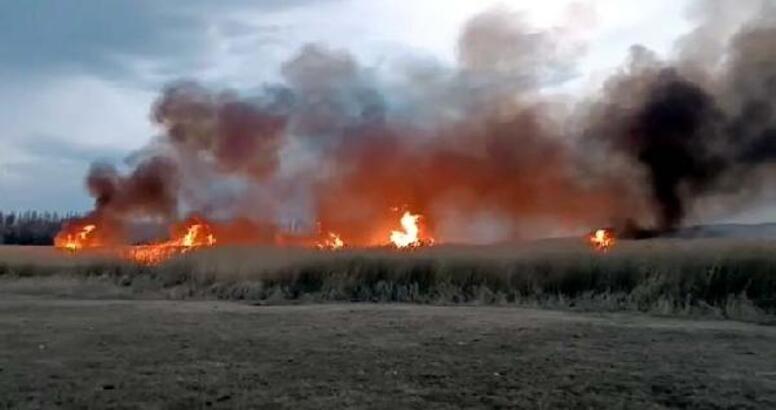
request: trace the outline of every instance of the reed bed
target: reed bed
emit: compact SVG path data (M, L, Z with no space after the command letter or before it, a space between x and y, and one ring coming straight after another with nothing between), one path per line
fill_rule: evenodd
M48 248L0 247L0 276L5 286L20 279L33 280L60 278L108 282L135 296L155 295L170 298L209 298L247 301L256 303L351 302L393 302L435 304L484 304L532 306L582 310L635 311L672 315L705 315L746 319L772 317L776 312L776 242L761 241L656 239L644 241L621 241L616 248L606 253L594 252L579 240L551 240L503 245L479 246L441 246L411 251L398 251L390 249L354 249L333 252L291 248L257 247L220 247L184 255L157 266L142 266L113 258L107 251L71 255Z

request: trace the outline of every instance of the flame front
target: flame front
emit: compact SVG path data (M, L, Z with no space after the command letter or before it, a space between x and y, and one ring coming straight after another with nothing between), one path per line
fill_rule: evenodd
M216 238L212 231L212 227L204 222L195 220L189 222L186 228L185 233L168 241L155 244L136 246L131 248L127 255L128 258L138 263L148 265L154 265L165 261L177 255L186 253L201 248L214 246L216 243Z
M605 252L612 248L615 245L616 241L614 233L608 229L599 229L594 232L588 236L588 241L594 249L598 251Z
M184 222L173 226L169 240L141 245L126 245L127 236L121 231L112 230L110 224L100 224L92 220L75 222L67 226L57 235L55 243L57 248L70 251L74 253L90 248L102 247L106 254L112 254L126 260L145 265L154 265L159 264L179 255L224 243L240 243L239 232L225 225L217 225L219 236L217 241L214 226L210 222L198 217L192 217ZM405 210L399 220L400 229L389 230L387 236L385 228L376 229L371 239L346 243L342 236L334 231L324 231L318 234L317 238L308 236L283 238L285 242L274 242L280 246L313 246L319 249L335 251L351 246L390 246L400 249L411 249L434 245L434 240L426 234L423 216ZM388 236L389 243L379 239ZM380 223L375 226L386 226Z
M64 229L58 233L54 240L54 244L56 248L75 252L85 248L98 246L94 236L97 226L93 224L88 224L83 226L77 227L74 232L69 229Z

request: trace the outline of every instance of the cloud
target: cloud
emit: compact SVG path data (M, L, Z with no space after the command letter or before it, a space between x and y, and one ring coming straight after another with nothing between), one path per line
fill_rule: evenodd
M3 132L0 136L3 145L26 146L38 145L43 148L53 138L60 139L72 145L100 148L119 149L127 151L137 148L144 144L154 131L149 122L148 108L155 95L154 91L118 86L113 82L89 76L62 76L40 80L34 79L18 80L14 82L6 81L0 89L0 99L13 102L0 109L0 121L3 125ZM48 140L38 140L44 136Z
M121 161L126 155L126 151L122 149L105 147L95 147L70 143L66 138L45 135L36 135L19 144L20 154L35 160L48 161L78 162L87 163L97 159L102 161L117 162Z
M82 210L91 206L83 187L83 177L90 162L97 159L119 161L128 153L144 145L155 131L148 121L148 107L154 97L153 93L135 89L116 87L113 83L92 77L79 76L73 77L50 78L44 81L6 81L0 89L0 100L14 102L4 106L0 113L0 123L4 124L0 138L0 209L34 208L56 210Z
M118 0L107 2L99 0L85 0L74 2L32 0L0 2L0 72L22 72L26 75L55 72L95 73L107 77L132 76L133 60L149 61L161 71L175 66L194 67L210 64L203 56L221 46L214 42L214 35L230 37L243 35L251 28L240 25L233 17L249 10L264 13L291 8L315 2L311 0L265 0L258 2L243 0L229 0L216 3L203 0L179 0L165 1L143 0Z

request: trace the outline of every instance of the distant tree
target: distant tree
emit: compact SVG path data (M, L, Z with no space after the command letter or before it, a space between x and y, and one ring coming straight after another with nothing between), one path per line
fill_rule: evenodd
M28 210L21 213L13 212L4 212L0 211L0 244L27 245L52 245L54 238L59 231L66 220L76 216L74 213L69 213L65 216L61 217L55 212L40 212Z
M6 215L5 224L7 226L12 226L15 222L16 218L16 214L12 212L13 213L9 213Z

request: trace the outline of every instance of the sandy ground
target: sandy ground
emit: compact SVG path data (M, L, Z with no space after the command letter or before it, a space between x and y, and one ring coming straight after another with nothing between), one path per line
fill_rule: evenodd
M256 306L233 303L187 301L91 300L0 293L0 408L388 408L485 408L508 407L547 408L651 408L674 407L707 408L776 408L776 328L725 321L693 321L624 314L580 314L511 308L349 304L345 305Z

